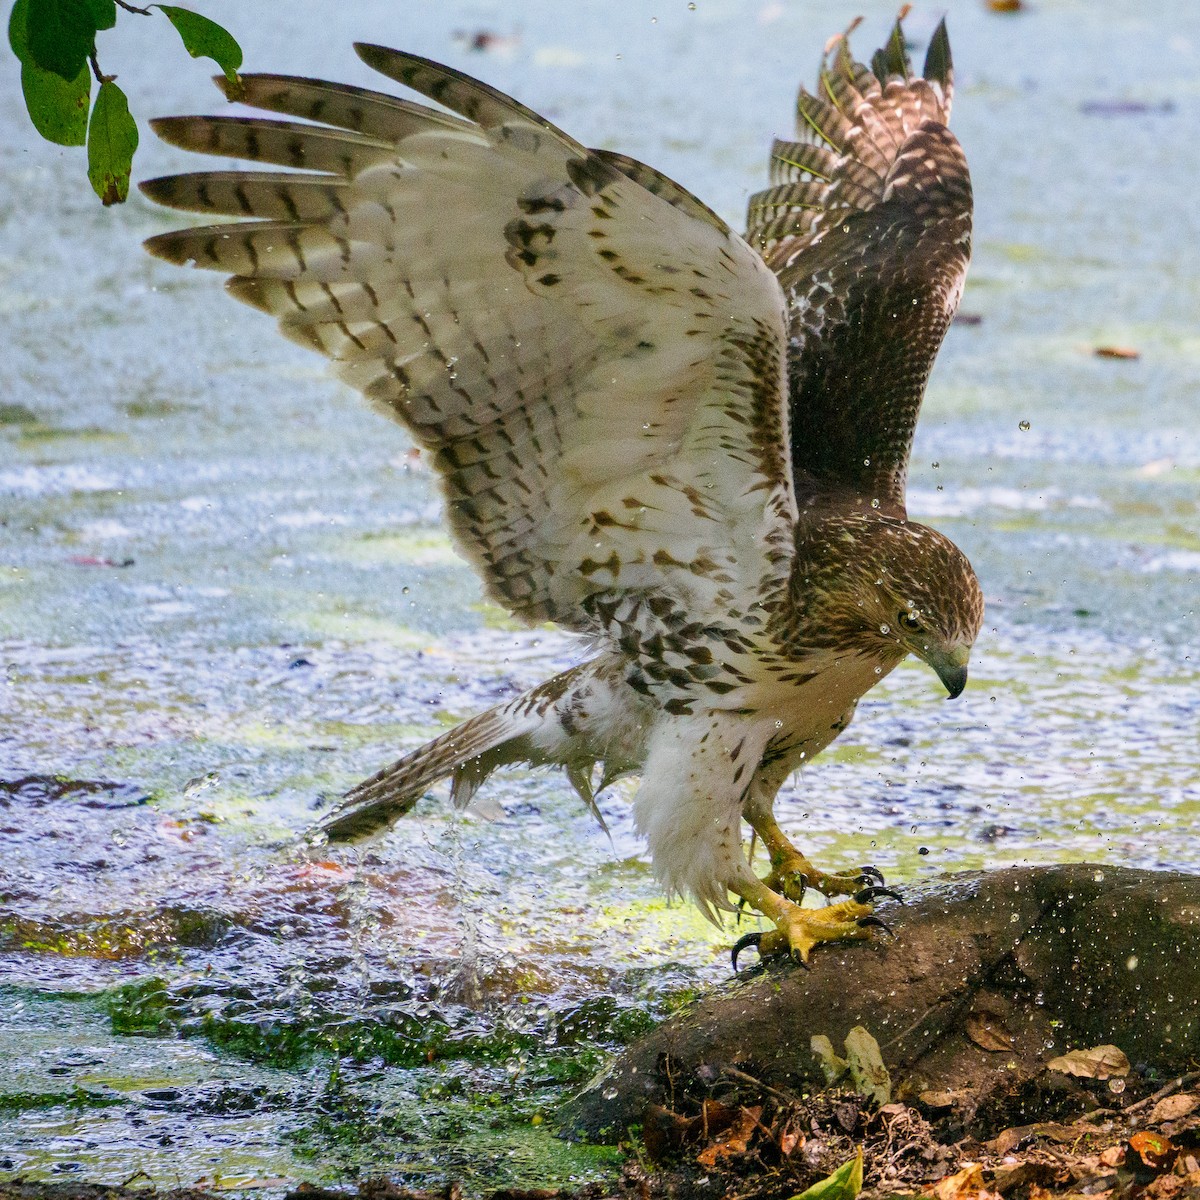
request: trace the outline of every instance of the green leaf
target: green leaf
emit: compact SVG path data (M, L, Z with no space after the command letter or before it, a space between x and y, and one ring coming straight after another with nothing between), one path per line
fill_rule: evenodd
M21 60L47 71L52 71L68 82L74 81L93 50L97 26L89 7L89 0L27 0L25 24L25 53Z
M29 55L27 34L28 0L16 0L11 11L8 27L8 35L10 47L17 59L23 63L27 60Z
M21 83L26 105L33 125L41 136L50 141L65 146L79 146L85 144L88 128L88 109L92 77L86 64L73 81L68 82L55 73L43 70L29 62L23 62L21 68Z
M97 30L106 30L112 28L116 24L117 12L115 0L84 0L85 5Z
M232 83L237 83L237 71L243 60L243 54L240 46L230 33L217 23L197 13L175 6L158 4L158 8L166 15L178 32L188 53L193 57L208 57L213 59Z
M863 1182L863 1154L861 1146L855 1158L849 1161L830 1175L804 1191L790 1198L790 1200L854 1200L862 1190Z
M102 84L92 111L87 137L89 181L105 206L126 201L129 187L132 158L138 144L138 130L129 110L125 93L112 81Z

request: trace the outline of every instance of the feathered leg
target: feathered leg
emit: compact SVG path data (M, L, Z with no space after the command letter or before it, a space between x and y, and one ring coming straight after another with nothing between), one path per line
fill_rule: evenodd
M854 712L853 706L831 725L825 736L791 747L785 752L772 757L769 746L767 759L756 773L743 805L743 816L762 840L767 850L772 870L763 882L772 889L799 903L806 889L810 887L827 896L856 894L860 889L884 882L881 872L869 865L849 873L830 873L818 868L795 846L775 820L773 806L778 791L789 774L814 756L841 733L850 722Z

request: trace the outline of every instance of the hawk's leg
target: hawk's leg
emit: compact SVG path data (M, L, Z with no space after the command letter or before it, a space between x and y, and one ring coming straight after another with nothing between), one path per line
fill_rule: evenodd
M888 928L873 912L872 905L854 899L843 901L817 909L805 909L770 888L766 883L748 873L731 884L731 890L776 924L776 928L763 934L746 935L733 949L733 963L736 971L738 952L753 943L763 958L789 953L806 963L812 948L824 942L869 939L873 927Z
M766 767L751 788L743 809L743 816L762 840L767 850L772 870L764 881L767 887L797 902L802 898L805 888L810 887L825 895L853 895L864 887L883 882L883 875L871 866L849 874L833 874L819 869L791 842L776 821L773 814L773 800L783 777Z
M752 813L748 804L745 815L752 827L762 840L768 852L772 870L764 881L767 886L798 902L807 886L825 895L852 895L864 887L883 882L883 875L873 868L866 868L850 874L833 874L819 869L789 840L769 810L764 814Z

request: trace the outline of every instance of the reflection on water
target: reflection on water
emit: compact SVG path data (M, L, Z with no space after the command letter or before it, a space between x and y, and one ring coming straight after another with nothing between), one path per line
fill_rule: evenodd
M337 1176L358 1167L542 1184L603 1170L606 1159L560 1146L546 1131L562 1086L586 1078L609 1049L726 972L727 931L659 898L619 793L603 798L611 844L557 777L513 771L491 788L507 817L453 816L430 799L384 841L362 852L308 853L293 838L324 803L409 745L571 662L579 649L559 633L518 631L488 606L441 533L435 489L402 435L326 379L319 363L228 302L212 277L184 275L145 259L136 243L169 220L140 202L103 213L87 193L78 156L56 152L26 130L11 61L0 63L0 309L5 315L6 392L0 399L0 1137L0 1171L118 1181L140 1167L160 1182ZM914 456L912 508L967 548L985 585L990 613L967 694L949 706L925 669L906 665L867 698L851 731L786 790L779 808L801 842L833 865L873 860L900 881L967 867L1079 857L1141 866L1200 866L1196 609L1200 574L1200 237L1192 162L1173 148L1197 142L1200 22L1184 0L1139 13L1050 1L1009 20L962 0L949 13L961 83L954 123L971 157L978 199L977 250L964 307L979 321L955 325L939 362ZM734 218L759 180L770 134L787 132L792 94L834 24L828 4L664 6L653 25L636 4L575 12L544 3L445 5L416 14L373 0L349 5L334 38L327 10L305 2L266 18L217 0L205 7L242 37L250 65L373 81L341 43L361 35L446 59L513 91L590 143L619 147L668 171ZM142 22L112 58L140 116L215 103ZM142 176L181 165L171 150L143 146ZM872 0L865 35L881 35L895 5ZM1137 347L1138 361L1096 359L1099 343ZM489 54L467 50L477 26L502 35ZM909 21L914 38L927 37L937 14L922 6Z

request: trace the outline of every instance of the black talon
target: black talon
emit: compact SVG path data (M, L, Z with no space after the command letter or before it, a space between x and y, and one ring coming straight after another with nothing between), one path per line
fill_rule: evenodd
M880 928L890 936L894 938L895 934L891 926L881 918L873 914L858 919L856 923L859 927L871 927Z
M871 865L865 865L860 868L860 874L862 877L859 882L864 883L868 883L873 879L882 886L885 882L884 874L875 867Z
M808 878L806 874L802 872L793 872L791 878L799 881L799 895L794 902L798 903L802 900L804 895L808 888Z
M738 972L738 958L740 953L751 946L759 950L761 956L761 942L764 935L760 932L752 932L744 935L736 941L731 949L732 968L735 974Z
M870 903L880 897L892 898L902 904L904 903L903 897L893 890L873 885L863 889L854 895L854 900L859 903L864 904Z

